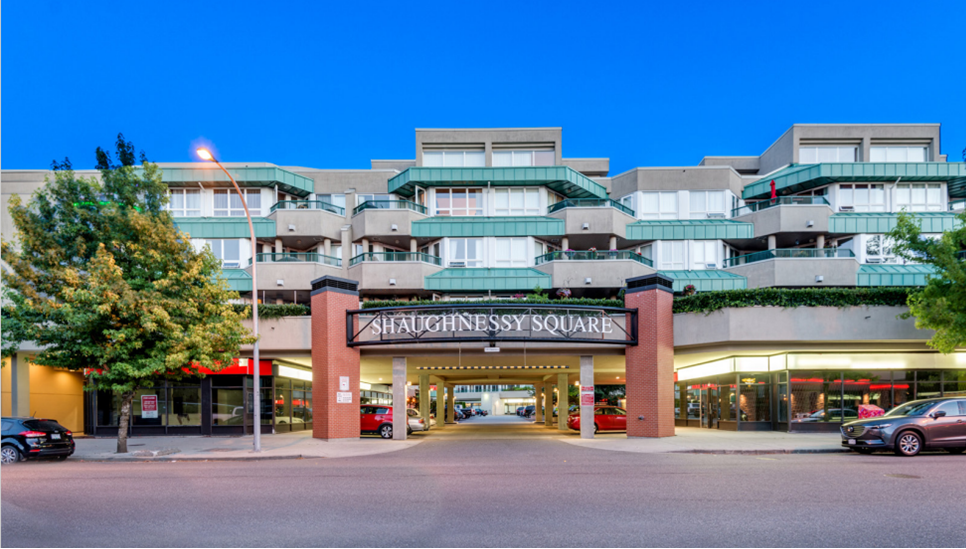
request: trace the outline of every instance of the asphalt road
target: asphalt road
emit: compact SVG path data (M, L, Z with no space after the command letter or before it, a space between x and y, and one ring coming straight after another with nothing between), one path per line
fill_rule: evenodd
M886 455L831 454L766 456L637 454L586 449L548 438L474 439L430 439L408 450L359 458L251 462L153 463L33 462L2 467L2 546L444 546L448 547L529 546L929 546L966 547L966 455L931 454L909 459Z

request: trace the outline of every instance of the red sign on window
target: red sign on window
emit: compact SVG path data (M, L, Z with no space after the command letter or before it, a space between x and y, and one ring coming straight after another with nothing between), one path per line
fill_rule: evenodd
M158 399L157 395L141 395L141 418L158 418Z

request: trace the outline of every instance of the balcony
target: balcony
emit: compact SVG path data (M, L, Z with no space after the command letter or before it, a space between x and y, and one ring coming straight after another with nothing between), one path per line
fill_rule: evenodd
M341 242L341 228L345 223L345 211L343 207L316 200L286 200L277 202L270 209L269 218L274 220L276 225L276 232L275 237L282 239L285 246L302 247L299 241L304 237L322 237Z
M296 253L260 253L255 256L258 265L257 276L258 290L311 290L311 281L326 275L337 276L344 276L341 259L317 253ZM246 272L251 273L251 259Z
M724 264L727 271L747 278L747 288L772 287L855 286L859 265L852 251L844 248L796 248L767 250L724 260Z
M284 200L278 202L271 207L270 212L274 212L277 210L323 210L341 216L345 216L345 208L325 202L316 200Z
M568 208L614 208L632 217L635 217L635 211L616 201L609 199L566 199L548 207L548 214Z
M542 166L540 167L478 167L472 168L450 167L411 167L389 180L388 191L401 196L410 197L414 195L416 186L428 187L465 186L469 185L484 186L544 186L564 196L572 198L607 198L607 191L603 186L580 173L566 166Z
M786 196L754 202L733 210L731 216L754 224L754 237L758 238L770 235L787 233L792 241L799 238L806 233L824 234L828 231L829 219L833 212L827 198L820 196Z
M427 218L427 207L410 201L400 200L374 200L364 202L353 209L352 226L354 235L370 237L377 236L408 236L413 234L412 227L413 222Z
M421 262L428 263L432 265L441 266L442 262L440 257L434 256L419 252L366 252L350 259L349 267L357 265L363 262Z
M403 292L424 292L424 278L442 270L442 261L439 257L417 252L366 252L350 259L348 278L359 281L359 288L369 294L391 294Z
M631 251L554 251L535 258L535 264L538 270L551 276L553 288L620 288L626 279L656 273L651 260Z
M580 239L583 235L615 235L623 238L626 233L626 227L636 221L633 210L615 201L608 199L567 199L550 206L547 214L552 218L563 220L564 233L572 238ZM598 242L588 241L583 244L587 246Z
M850 183L894 181L901 177L903 182L947 182L952 196L959 196L966 185L966 163L944 162L901 163L891 162L875 162L861 163L848 163L794 164L746 186L742 192L742 199L766 199L770 196L772 180L778 192L795 193L837 182Z
M793 205L825 205L831 207L825 196L783 196L750 203L738 208L732 210L731 217L738 217L766 209L778 206Z

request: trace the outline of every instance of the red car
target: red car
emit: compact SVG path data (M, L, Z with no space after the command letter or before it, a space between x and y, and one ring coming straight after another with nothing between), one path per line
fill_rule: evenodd
M626 410L613 406L596 406L594 414L594 430L595 434L600 431L626 431ZM568 421L568 428L580 431L580 417L579 412L569 416Z
M385 439L392 439L393 435L393 431L392 420L393 410L392 406L378 405L361 405L361 434L376 434ZM412 430L407 424L407 434L411 434Z

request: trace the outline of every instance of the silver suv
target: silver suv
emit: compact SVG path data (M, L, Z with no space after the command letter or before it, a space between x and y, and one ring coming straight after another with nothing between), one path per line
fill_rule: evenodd
M945 449L951 453L960 454L966 450L966 397L946 397L912 401L892 409L882 416L845 423L841 426L842 446L861 453L870 453L876 450L893 450L896 454L904 456L915 456L925 449Z

